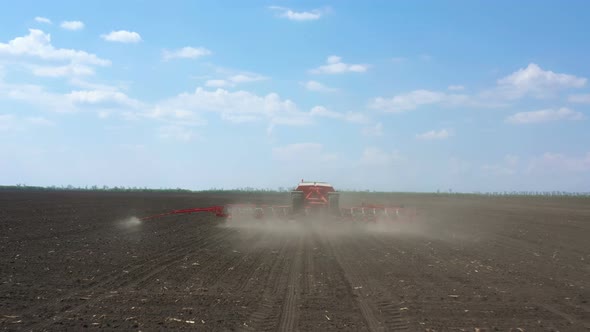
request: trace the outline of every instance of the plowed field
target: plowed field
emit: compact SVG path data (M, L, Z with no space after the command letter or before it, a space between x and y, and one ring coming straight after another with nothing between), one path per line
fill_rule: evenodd
M394 195L380 198L414 206L419 213L413 222L387 225L313 224L234 222L227 224L207 214L173 216L142 222L129 217L150 215L173 209L223 204L246 199L241 197L172 194L0 192L0 328L6 330L61 330L100 329L140 330L185 329L234 331L290 330L311 331L345 330L360 331L476 331L590 331L590 200L578 198L511 198L451 197L428 195ZM257 201L280 202L284 197L266 195ZM364 197L346 197L349 203Z

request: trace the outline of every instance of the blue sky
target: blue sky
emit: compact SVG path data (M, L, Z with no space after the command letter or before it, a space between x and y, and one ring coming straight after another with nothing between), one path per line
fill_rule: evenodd
M588 63L590 44L590 4L585 1L493 1L243 1L134 1L19 1L3 8L0 18L0 184L177 187L193 189L252 187L272 188L292 186L302 178L332 182L337 188L400 191L460 191L547 190L590 191L590 67Z

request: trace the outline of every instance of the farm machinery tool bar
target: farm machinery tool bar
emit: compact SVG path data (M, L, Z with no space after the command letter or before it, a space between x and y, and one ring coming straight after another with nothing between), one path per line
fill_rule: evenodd
M408 208L401 205L392 206L386 205L362 204L360 207L340 208L340 214L342 218L346 220L371 222L392 220L403 221L413 221L416 215L416 210L412 208Z
M399 206L377 205L364 204L359 206L349 207L342 207L337 210L333 210L326 214L313 207L304 207L298 212L294 212L291 206L285 205L231 204L223 206L215 206L200 208L192 208L176 210L142 218L141 220L148 220L178 214L189 214L203 212L208 212L213 214L218 217L237 221L247 219L276 219L281 220L304 219L308 217L319 216L319 217L330 216L343 221L355 221L372 222L388 220L412 221L415 215L415 210Z
M260 219L265 216L264 208L270 208L272 215L277 216L281 215L285 216L289 215L286 209L290 206L271 206L248 204L229 204L224 206L220 205L207 207L191 208L174 210L164 213L149 216L141 218L141 220L148 220L178 214L189 214L203 212L208 212L213 214L217 217L231 219L234 217L246 217L244 216L254 217Z
M148 220L178 214L189 214L203 212L208 212L213 214L217 217L229 219L237 219L246 217L249 218L262 219L270 216L277 217L282 217L287 218L290 214L290 206L283 206L279 205L275 206L267 205L243 204L229 204L222 206L216 206L197 208L193 208L174 210L168 212L141 218L141 220Z
M177 214L188 214L200 212L209 212L215 214L216 217L229 217L225 212L224 206L210 206L212 207L198 208L193 208L174 210L168 212L141 218L141 220L148 220L162 217Z

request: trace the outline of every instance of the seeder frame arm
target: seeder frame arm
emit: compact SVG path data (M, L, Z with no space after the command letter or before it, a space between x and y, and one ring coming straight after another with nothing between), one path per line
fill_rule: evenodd
M170 215L181 214L188 214L200 212L207 212L214 213L216 217L225 217L229 216L225 212L223 206L210 206L212 207L197 208L193 208L174 210L169 212L151 216L145 217L140 220L147 220L161 217Z

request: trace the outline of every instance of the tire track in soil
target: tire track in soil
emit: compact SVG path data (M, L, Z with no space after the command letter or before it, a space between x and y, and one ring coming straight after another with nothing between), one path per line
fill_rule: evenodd
M315 239L315 236L307 236L305 240L305 245L303 249L305 253L304 256L305 261L304 262L304 285L303 290L306 295L315 295L317 292L318 286L317 288L316 272L314 258L314 251L317 250L319 245Z
M195 241L202 240L202 236L189 240L184 243L169 250L130 269L123 276L119 273L90 288L83 289L67 296L61 297L48 305L40 306L46 308L46 311L56 312L60 313L44 320L27 326L28 330L36 330L43 329L64 319L68 316L76 313L86 307L94 305L107 298L114 296L112 293L107 293L107 289L117 289L117 293L123 288L130 288L141 283L166 270L180 260L194 252L209 247L214 246L222 242L233 233L230 229L214 234L213 239L205 239L201 245L194 247ZM81 299L85 294L100 289L104 290L99 295L69 308L67 304L60 304L76 298ZM53 306L55 309L51 310Z
M300 282L302 289L298 309L298 323L296 329L306 331L348 330L348 331L367 330L366 324L355 296L342 268L324 241L320 241L324 234L313 232L307 237L302 257L305 272L310 273L309 277L303 276Z
M367 284L363 282L363 277L357 273L357 268L348 264L348 262L344 260L339 252L342 248L336 247L334 238L327 241L325 247L327 248L331 255L335 257L343 272L346 280L351 291L355 296L366 325L370 331L379 331L383 330L381 323L377 316L375 308L371 306L365 297L356 285Z
M298 239L298 246L293 245L295 240L291 237L287 237L282 240L282 245L274 257L274 261L266 279L265 279L262 287L264 287L258 307L250 314L246 328L241 330L255 331L284 330L293 330L296 319L296 305L298 297L299 286L289 287L293 279L297 279L298 272L301 267L301 261L299 258L299 264L293 264L299 255L301 244L301 239ZM250 288L251 284L245 288Z
M287 291L285 297L285 302L282 309L280 322L278 330L283 331L290 331L294 330L298 314L297 304L299 300L300 287L299 282L300 271L302 270L303 243L303 238L300 237L297 248L294 252L295 256L291 264L287 287Z
M355 296L368 329L371 331L408 331L408 326L399 309L400 305L388 291L386 285L381 284L373 285L373 282L365 273L372 273L383 274L379 267L375 268L377 263L369 253L368 248L376 242L371 238L364 238L360 244L358 239L350 237L336 239L327 239L327 247L335 258L342 269L351 291ZM367 266L362 262L373 262L372 266ZM383 295L375 296L377 288ZM356 264L349 262L353 258Z
M247 321L246 330L255 331L266 331L274 329L277 323L277 317L273 313L274 309L280 301L274 296L277 282L279 283L281 274L284 270L285 260L288 243L287 241L283 241L283 245L279 248L277 254L272 256L273 262L271 267L266 277L261 285L263 289L260 303L253 313L251 313ZM247 283L245 289L249 289L258 283Z

